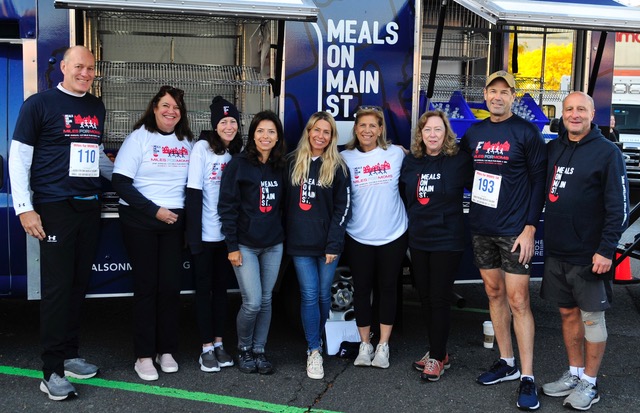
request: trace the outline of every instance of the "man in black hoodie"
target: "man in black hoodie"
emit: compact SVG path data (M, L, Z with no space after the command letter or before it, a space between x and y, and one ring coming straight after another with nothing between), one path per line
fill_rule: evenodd
M563 405L586 411L600 399L595 380L606 348L607 333L604 312L610 305L606 287L611 281L612 262L619 239L628 223L628 186L624 161L620 150L602 134L599 128L592 123L595 114L593 98L582 92L572 92L563 101L563 122L566 130L555 140L548 144L547 195L545 214L545 269L541 292L542 297L555 303L559 308L565 345L570 367L557 381L543 385L543 392L550 396L566 396Z

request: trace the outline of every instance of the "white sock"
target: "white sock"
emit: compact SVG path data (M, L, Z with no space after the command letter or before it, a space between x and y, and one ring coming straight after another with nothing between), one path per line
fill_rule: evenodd
M507 358L501 357L501 359L505 361L510 367L514 367L515 365L515 357Z
M581 378L583 374L584 370L584 367L570 366L570 373L575 376L579 378Z
M209 351L213 351L214 349L214 347L212 346L203 346L202 349L202 353L208 352Z
M223 343L221 342L215 342L214 345L215 348L222 347L223 345Z
M522 381L523 379L528 377L529 378L533 381L535 382L534 376L530 375L521 375L521 376L520 380Z
M583 374L581 378L582 380L586 380L587 381L591 384L595 386L596 384L596 378L594 377L589 376L585 374Z

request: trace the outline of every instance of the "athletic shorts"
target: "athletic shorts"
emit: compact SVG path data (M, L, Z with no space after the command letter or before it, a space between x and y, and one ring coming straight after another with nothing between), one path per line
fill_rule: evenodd
M560 308L571 308L578 307L584 311L593 312L606 310L611 306L607 295L605 283L610 283L611 281L602 279L592 272L592 265L577 265L564 262L552 257L545 257L544 274L541 289L541 297L554 303Z
M472 241L475 265L480 269L493 269L500 268L507 273L529 275L531 268L529 263L523 265L519 262L520 248L512 253L511 250L518 236L495 236L473 235Z

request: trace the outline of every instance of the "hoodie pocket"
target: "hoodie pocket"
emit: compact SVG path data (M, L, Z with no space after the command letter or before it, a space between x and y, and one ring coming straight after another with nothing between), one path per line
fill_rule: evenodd
M328 227L328 222L322 219L291 219L288 224L287 239L289 246L298 249L324 249L327 241Z
M439 238L448 231L445 225L445 220L444 213L434 213L430 214L416 214L409 217L409 226L410 236L415 239L421 239L425 237L431 237L436 236Z
M583 241L578 232L574 216L567 214L549 213L545 211L545 228L553 228L553 236L550 235L548 231L545 231L544 244L544 248L550 252L557 254L574 254L582 250ZM587 225L589 223L582 223Z

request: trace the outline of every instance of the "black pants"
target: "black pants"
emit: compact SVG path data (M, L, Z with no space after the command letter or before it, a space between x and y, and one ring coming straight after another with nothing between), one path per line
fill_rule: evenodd
M397 280L402 268L402 264L407 248L407 236L406 231L401 237L387 244L376 246L362 244L347 235L345 243L345 250L350 267L354 285L354 308L357 326L362 327L371 326L372 320L372 313L371 296L374 282L378 283L379 300L379 323L387 325L393 325L395 320L397 303Z
M451 310L453 287L457 270L464 251L435 251L431 252L410 248L412 266L414 279L423 308L425 316L429 341L429 349L431 358L443 361L447 355L446 346L450 330L451 321Z
M203 253L192 255L192 261L196 284L196 300L197 320L202 343L213 342L215 337L223 337L227 312L227 287L229 280L234 274L232 267L228 259L228 253L225 241L219 242L203 242Z
M88 287L99 238L100 224L100 203L96 200L77 201L61 201L36 205L35 210L40 216L46 236L40 243L41 300L40 305L40 333L43 350L42 356L44 377L48 380L53 371L61 377L64 377L64 360L78 357L79 338L81 307Z
M157 231L139 228L123 223L122 228L125 247L131 263L134 282L134 303L133 307L134 349L136 358L154 357L156 354L175 353L178 348L182 252L183 240L183 229L179 225L173 230Z

